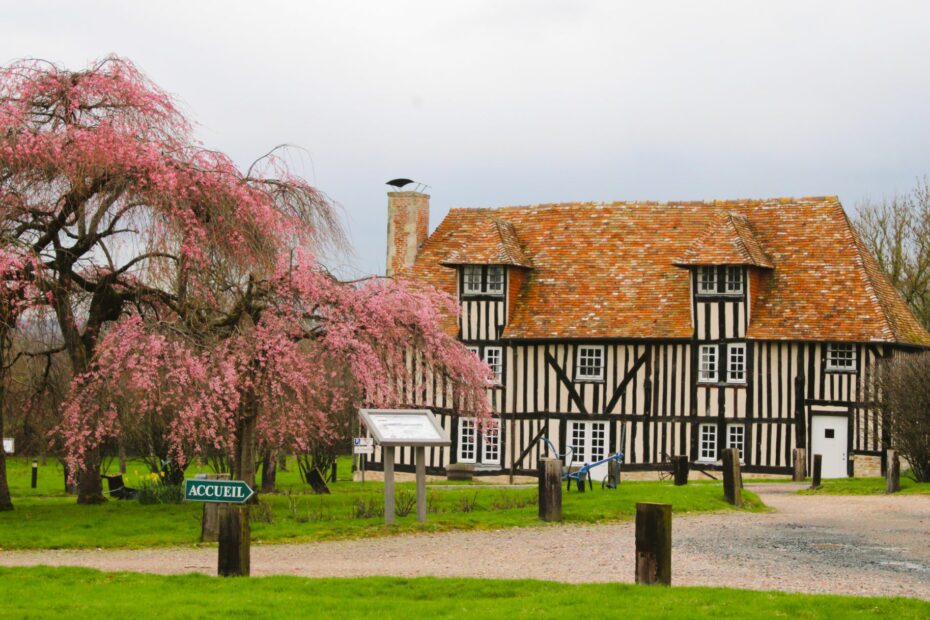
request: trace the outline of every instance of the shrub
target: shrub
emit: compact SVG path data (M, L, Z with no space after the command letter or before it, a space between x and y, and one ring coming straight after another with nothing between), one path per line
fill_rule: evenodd
M184 493L181 485L167 484L161 474L153 473L141 478L138 484L136 499L141 504L159 504L180 503L183 501Z
M356 498L353 504L352 514L353 518L362 519L378 517L383 517L384 509L381 498L375 497L368 497L366 498Z
M477 499L478 493L476 492L472 495L464 494L458 498L455 508L458 512L469 513L474 511L477 507Z

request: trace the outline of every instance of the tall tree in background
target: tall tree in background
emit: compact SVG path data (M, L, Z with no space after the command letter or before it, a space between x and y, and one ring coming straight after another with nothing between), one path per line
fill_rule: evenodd
M244 288L252 272L273 270L286 243L314 246L339 234L332 206L305 182L288 174L276 157L266 157L243 174L226 155L202 148L193 138L191 126L170 98L124 58L109 57L82 71L71 71L43 61L27 60L0 67L0 238L4 248L19 248L37 259L47 276L40 281L54 315L61 343L75 377L89 371L105 326L131 311L141 317L174 315L191 331L215 316L197 311L225 292L208 284L206 274L221 273ZM99 473L100 453L97 447L82 452L78 503L104 501Z
M854 223L860 235L896 288L903 296L918 319L926 328L930 329L930 187L926 177L918 180L913 189L902 195L897 194L880 202L866 201L858 206Z

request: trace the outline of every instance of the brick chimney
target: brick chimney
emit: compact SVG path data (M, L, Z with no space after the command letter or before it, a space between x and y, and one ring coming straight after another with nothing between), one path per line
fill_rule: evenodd
M429 195L411 191L404 192L388 192L387 258L386 275L393 276L412 266L420 247L428 236L429 220Z

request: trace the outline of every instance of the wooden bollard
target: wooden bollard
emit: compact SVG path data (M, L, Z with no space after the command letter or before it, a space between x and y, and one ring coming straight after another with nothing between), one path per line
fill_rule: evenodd
M900 491L900 460L896 450L889 448L886 452L886 493L890 494Z
M32 463L31 478L31 488L36 490L37 486L38 462L36 459L33 459Z
M739 450L735 448L722 449L724 494L727 502L738 507L742 507L742 496L741 492L742 486L741 474L739 456Z
M796 448L793 451L794 464L793 462L793 473L792 480L796 482L801 482L805 480L806 476L806 449L802 448Z
M220 504L205 502L203 506L201 526L201 542L217 542L219 537L220 521ZM205 474L205 479L215 479L228 480L231 474L226 473Z
M674 482L675 486L679 486L686 485L688 481L690 467L688 458L686 455L672 456L672 465L674 477Z
M562 520L562 498L561 475L562 464L560 460L552 458L543 458L538 460L538 469L539 473L538 484L538 519L549 522Z
M671 585L672 506L668 504L636 503L635 548L636 553L635 580L637 584L658 585Z
M249 505L241 505L219 504L218 572L219 576L250 576L250 534Z
M812 481L811 488L814 489L819 488L821 484L822 459L822 455L818 454L813 455Z

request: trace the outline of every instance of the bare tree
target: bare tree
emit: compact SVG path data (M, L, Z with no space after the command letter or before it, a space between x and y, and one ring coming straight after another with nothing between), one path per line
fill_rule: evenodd
M876 414L881 416L881 420L894 446L909 464L912 472L917 481L923 482L930 481L930 351L914 354L899 354L881 363L874 386L878 406Z
M902 195L896 194L879 202L867 200L858 206L854 223L861 237L895 287L903 296L918 319L925 327L930 328L930 185L925 177L918 180L914 188Z

